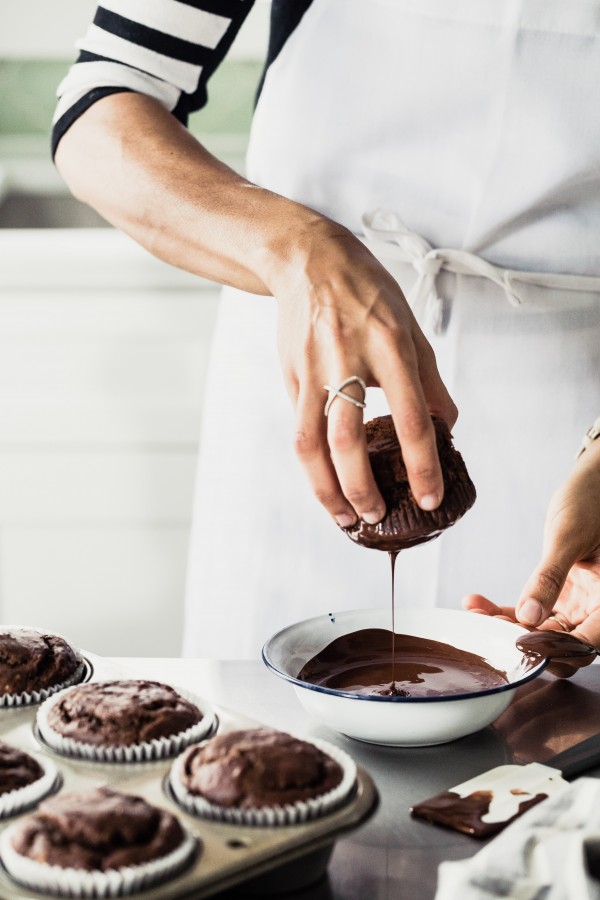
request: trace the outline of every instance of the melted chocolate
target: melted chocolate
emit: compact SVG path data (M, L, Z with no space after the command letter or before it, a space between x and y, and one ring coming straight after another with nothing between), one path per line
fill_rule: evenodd
M547 797L544 792L521 802L516 813L507 819L496 822L484 822L483 818L489 811L494 792L482 789L464 797L452 791L443 792L412 807L411 814L416 817L451 828L480 839L486 838L496 834L527 810Z
M539 630L525 635L516 641L516 646L524 655L528 664L532 666L536 665L543 659L556 659L581 658L597 654L597 650L594 646L568 633L548 630Z
M394 655L392 655L392 633L385 629L364 629L337 638L305 664L298 675L300 680L332 689L365 695L416 697L459 694L484 690L508 684L506 673L495 668L480 656L433 640L402 634L394 634Z

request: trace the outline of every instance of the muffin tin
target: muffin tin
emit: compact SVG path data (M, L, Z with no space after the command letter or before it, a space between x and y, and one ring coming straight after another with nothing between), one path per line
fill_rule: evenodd
M263 827L224 824L201 820L186 813L174 802L168 782L168 775L173 759L139 763L102 763L71 759L57 754L44 744L35 730L36 705L25 707L0 709L0 738L27 752L52 759L60 773L60 790L83 790L105 785L141 796L150 803L169 809L198 840L199 852L193 865L177 877L152 889L130 895L150 900L201 899L244 883L244 895L249 896L252 890L280 894L307 886L323 875L337 837L356 828L373 814L378 802L377 791L369 775L359 767L355 792L343 806L319 819L291 826ZM86 653L86 680L98 681L136 676L101 658ZM41 900L47 896L17 885L0 866L0 897L10 900ZM217 715L216 732L255 727L261 724L221 707L215 707ZM0 831L25 813L0 821Z

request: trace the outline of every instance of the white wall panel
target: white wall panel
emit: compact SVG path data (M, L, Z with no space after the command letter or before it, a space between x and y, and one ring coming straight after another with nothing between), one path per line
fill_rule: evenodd
M180 649L187 547L205 377L219 287L159 262L124 236L110 229L16 229L0 231L0 622L39 625L60 631L88 650L105 655L177 655Z
M0 300L0 445L20 446L29 442L116 445L169 445L196 442L199 432L205 372L214 323L218 290L110 292L85 289L45 292L28 289L6 291Z
M55 338L76 340L84 338L97 340L130 338L136 341L157 338L168 340L179 337L198 340L204 335L210 336L219 289L214 286L207 290L205 281L198 280L198 290L126 290L115 288L110 291L96 290L89 285L69 290L33 289L29 287L30 275L22 270L19 290L3 291L0 295L0 343L20 337L28 340L39 335L46 341ZM0 233L0 245L4 236Z
M113 526L109 528L26 528L3 531L1 539L2 559L0 582L3 622L28 624L58 630L79 646L102 655L179 656L182 621L182 605L188 537L188 528L130 528Z
M57 447L78 447L84 450L115 447L144 449L149 452L159 448L167 449L174 446L196 447L201 425L201 383L194 395L181 398L174 397L128 400L112 395L90 397L81 395L80 399L58 397L42 399L34 396L4 397L0 402L0 446L13 451L35 443L40 453Z
M195 448L180 452L168 451L151 452L118 450L77 452L67 448L45 448L42 452L26 448L15 451L0 450L0 522L3 529L11 526L46 523L51 528L69 523L117 525L121 523L184 525L189 521L196 460Z
M41 337L33 337L29 340L15 341L11 343L0 341L0 401L18 396L44 399L66 394L75 399L85 396L92 398L109 394L122 399L177 398L196 393L205 367L197 342L192 336L189 340L161 340L96 341L92 339L75 341L46 340Z

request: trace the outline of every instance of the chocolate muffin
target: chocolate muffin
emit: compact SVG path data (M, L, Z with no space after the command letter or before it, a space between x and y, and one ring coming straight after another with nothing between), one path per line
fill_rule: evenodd
M38 762L30 755L10 745L0 741L0 795L22 788L42 778L44 771Z
M197 706L185 699L171 687L154 681L140 680L120 680L101 683L89 683L77 686L60 694L50 705L47 715L47 724L57 734L85 744L108 746L125 746L145 743L179 734L202 720L203 716Z
M23 628L0 631L0 694L20 695L50 689L73 679L80 665L80 661L72 647L62 638L56 635L39 632L32 629Z
M476 492L461 455L453 446L451 434L445 422L440 418L432 417L444 483L444 496L439 508L430 511L422 510L418 505L411 491L401 450L391 415L371 419L365 426L368 452L375 480L386 503L387 511L383 520L374 526L359 520L354 526L344 529L352 540L366 547L394 552L431 540L456 522L473 504L476 498Z
M177 818L167 811L153 806L140 797L124 794L104 786L91 791L60 794L41 803L35 813L22 820L12 833L10 843L13 850L20 856L50 866L102 872L149 862L166 856L183 843L185 835Z
M344 773L339 763L313 744L295 738L287 734L269 729L252 729L235 731L216 736L203 745L188 748L181 763L180 774L182 785L190 794L202 797L210 803L227 808L250 809L291 804L324 795L340 784Z

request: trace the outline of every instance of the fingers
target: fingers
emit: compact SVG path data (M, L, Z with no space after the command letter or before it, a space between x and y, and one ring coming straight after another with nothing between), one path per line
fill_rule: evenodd
M480 594L471 594L465 596L462 601L463 608L469 611L496 617L505 619L514 623L515 619L515 611L513 607L507 606L499 606Z
M576 560L571 558L571 554L566 554L562 553L551 553L546 556L534 571L527 581L516 606L516 619L525 626L538 627L550 616L565 583L569 570Z
M327 420L327 437L333 464L343 493L359 517L369 524L377 524L385 515L386 507L375 481L368 456L363 420L363 411L338 397L331 406ZM357 386L352 385L344 390L355 395Z
M497 605L480 594L472 594L464 597L462 601L463 608L478 614L490 616L515 623L515 610L511 607ZM568 678L575 674L579 668L589 665L596 657L595 653L588 656L550 661L546 670L559 678ZM592 643L596 646L600 646L600 611L599 611L594 625L590 625L588 620L575 631L569 632L574 636ZM540 626L544 630L550 630L564 633L564 629L555 621L549 619ZM595 640L591 640L591 635L595 635Z
M411 490L419 506L425 510L432 510L438 507L443 498L444 488L434 429L421 384L414 346L405 345L401 352L387 358L386 370L379 373L378 379L387 397L402 453Z
M343 528L355 523L357 515L369 524L375 524L385 516L386 508L372 473L367 451L362 410L339 397L332 402L327 419L323 414L325 402L321 386L312 381L302 383L297 403L297 426L295 448L306 470L314 492L319 500ZM434 427L418 381L404 371L402 385L399 376L386 391L392 410L397 409L394 418L412 492L423 509L436 509L443 497L443 480L438 456ZM456 417L456 409L445 389L440 394L438 409L442 408L452 423ZM363 394L359 385L350 385L343 390L360 400Z
M295 439L295 449L306 472L316 497L341 527L348 527L354 524L358 516L373 524L381 520L385 514L385 506L374 480L368 457L364 432L362 411L340 397L332 404L328 418L324 416L325 394L322 386L305 382L299 393L297 407L297 425ZM354 394L358 386L351 386L345 390ZM356 399L362 399L359 386Z
M315 496L341 527L348 527L356 522L356 513L344 496L330 457L327 451L326 422L321 394L317 393L316 386L304 384L299 392L296 410L297 414L297 422L294 443L296 453L305 470Z
M449 429L452 429L458 417L458 409L447 389L439 373L434 352L431 346L419 328L413 334L418 360L419 376L429 412L444 419Z

